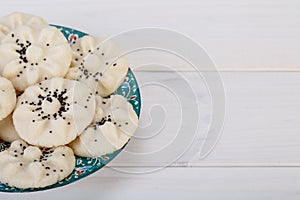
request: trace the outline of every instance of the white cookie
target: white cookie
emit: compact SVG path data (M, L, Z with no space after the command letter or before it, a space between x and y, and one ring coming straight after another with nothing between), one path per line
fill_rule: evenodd
M5 78L4 77L0 77L0 116L0 120L4 119L5 118L14 110L16 103L16 93L14 88L11 82Z
M12 31L4 38L0 44L0 53L1 57L0 62L0 74L10 80L13 84L16 90L20 91L24 91L28 86L33 85L41 81L46 77L48 78L55 77L64 77L67 72L71 62L72 56L72 52L67 40L66 40L64 36L57 28L46 25L42 25L28 26L22 25Z
M16 129L20 137L30 144L45 147L52 147L67 144L76 138L92 121L95 111L95 97L86 85L77 81L60 78L52 78L52 79L44 81L36 85L27 88L19 98L16 108L13 114L13 121Z
M84 36L71 45L73 52L73 58L71 66L66 76L67 78L71 79L75 79L88 85L94 91L96 91L103 97L107 96L116 90L120 86L124 79L127 73L128 69L128 63L127 59L123 56L119 55L120 51L118 46L110 40L104 40L90 36Z
M63 146L45 150L43 150L38 147L30 146L21 140L17 140L12 143L9 149L4 151L0 152L0 182L5 183L10 186L20 188L20 189L37 188L48 186L56 183L64 179L72 172L75 167L75 157L73 151L69 147Z
M1 139L8 142L12 142L16 140L21 139L16 131L14 126L13 123L12 114L10 115L4 119L0 121L0 139Z
M9 33L16 28L21 25L30 25L45 24L46 26L47 22L45 20L38 16L35 16L30 14L18 12L15 12L0 18L0 41Z
M117 95L111 95L110 98L102 98L99 96L96 97L97 106L95 116L91 125L74 141L70 145L76 155L84 157L94 157L112 153L117 150L123 147L129 139L134 133L137 127L138 123L138 118L132 106L123 96Z

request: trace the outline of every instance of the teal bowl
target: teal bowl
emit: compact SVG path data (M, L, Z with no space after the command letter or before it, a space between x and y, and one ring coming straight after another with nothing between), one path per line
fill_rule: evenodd
M67 185L86 177L99 170L103 167L118 155L126 145L126 143L121 149L109 154L100 157L90 158L76 157L76 165L73 171L68 177L61 181L53 185L42 188L23 189L19 189L14 187L10 187L0 182L0 191L3 192L19 193L26 192L33 192L47 190ZM141 100L140 93L137 81L132 71L129 69L126 77L119 88L113 94L118 94L124 96L132 105L135 111L138 116L140 115L141 104ZM52 25L60 30L68 40L70 43L77 39L86 35L86 33L73 29L61 26L56 25ZM8 148L10 144L6 142L0 142L0 152Z

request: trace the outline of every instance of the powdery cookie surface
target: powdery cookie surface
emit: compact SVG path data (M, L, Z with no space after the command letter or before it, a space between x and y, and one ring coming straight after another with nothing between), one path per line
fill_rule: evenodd
M48 186L58 182L68 176L73 170L75 166L75 157L73 152L70 148L65 146L61 146L56 148L48 149L41 149L38 147L30 146L21 140L17 140L12 143L9 149L4 151L0 152L0 182L5 183L10 186L19 188L23 189L32 188L36 188Z
M46 25L47 23L44 19L38 16L35 16L30 14L18 12L15 12L8 15L4 16L0 18L0 41L9 33L16 28L21 25L35 25L42 24Z
M4 119L0 121L0 139L1 139L7 142L12 142L16 140L21 139L16 131L13 123L12 114L10 115Z
M85 84L75 81L59 78L53 78L30 87L26 89L24 93L20 96L15 110L13 114L13 121L16 129L20 137L30 144L45 147L52 147L67 144L76 138L92 121L95 111L95 97L89 88Z
M14 88L11 82L7 79L3 77L0 77L0 120L4 119L5 118L14 110L16 103L16 93Z
M107 96L116 90L120 85L124 79L127 73L128 69L128 63L127 59L123 56L119 55L120 51L119 47L115 43L110 40L104 40L91 36L84 36L71 45L73 52L73 57L71 66L68 72L66 77L70 79L74 79L84 83L88 85L93 91L96 91L103 97Z
M67 40L66 40L64 36L57 28L46 25L42 25L28 26L22 25L12 31L4 38L0 44L0 53L1 57L0 62L0 74L10 80L18 91L24 91L27 87L35 84L41 81L46 77L48 78L55 77L64 77L67 72L71 62L72 52Z
M120 95L112 95L108 98L102 98L99 96L96 97L97 106L95 116L91 125L74 141L70 145L76 155L84 157L92 157L104 155L115 151L123 147L129 139L134 133L137 127L138 123L138 118L130 103L126 101L128 100Z

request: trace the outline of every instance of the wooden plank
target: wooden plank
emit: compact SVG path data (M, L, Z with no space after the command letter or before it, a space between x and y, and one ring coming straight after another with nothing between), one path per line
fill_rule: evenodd
M204 84L195 73L143 72L137 72L137 78L141 86L143 105L140 127L135 137L124 150L110 165L114 167L121 166L154 166L161 167L166 165L181 166L300 166L300 142L299 137L300 127L299 123L300 117L300 73L284 73L280 72L258 73L241 72L237 73L222 73L226 95L226 117L223 132L221 138L210 155L203 160L199 154L205 137L205 130L209 126L211 115L211 105L209 95ZM189 146L188 141L179 142L173 139L179 136L175 133L181 126L187 136L195 130L192 125L196 119L189 119L188 123L180 125L180 108L184 112L191 112L196 109L189 86L195 90L195 94L199 109L199 127L196 138L191 146L180 158L176 160L179 148L184 153L184 145ZM181 97L182 108L173 95L168 89L172 90L177 96ZM177 146L173 150L165 151L173 141ZM188 81L183 81L183 76ZM165 119L169 119L164 125Z
M293 0L248 0L244 1L230 0L213 0L209 1L203 0L180 1L168 0L163 2L158 0L148 1L132 0L124 2L119 0L110 1L86 0L88 1L74 0L60 1L56 0L41 2L37 0L29 0L22 2L15 0L1 2L1 16L17 10L40 15L50 22L80 29L93 34L107 37L140 27L159 27L177 31L193 39L204 47L221 71L300 71L300 58L298 53L300 49L300 27L296 25L300 23L300 2ZM143 55L135 54L131 60L133 66L155 61L161 64L167 64L179 70L193 70L189 64L178 61L174 56L150 52L143 52ZM162 70L158 66L155 70ZM168 38L160 38L164 40Z
M43 192L24 194L0 194L1 200L16 200L20 199L24 200L57 199L62 198L75 200L88 199L122 199L125 197L132 200L142 198L146 200L159 199L221 199L225 200L240 199L250 200L251 199L287 199L291 200L300 198L299 192L300 176L300 168L169 168L153 173L140 175L120 173L107 168L102 170L94 175L74 184L59 189Z

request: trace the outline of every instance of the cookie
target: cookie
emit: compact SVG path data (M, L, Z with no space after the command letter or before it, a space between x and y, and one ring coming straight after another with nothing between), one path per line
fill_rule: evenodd
M7 79L3 77L0 77L0 116L0 120L4 119L5 118L14 110L16 103L16 93L14 88L11 82Z
M127 99L120 95L112 95L108 98L102 98L99 96L96 97L97 106L95 116L91 125L74 141L70 145L76 155L84 157L94 157L112 153L117 150L122 148L126 144L129 139L134 133L137 127L138 123L138 118L131 104L127 100Z
M19 98L16 108L13 114L13 122L20 137L28 143L33 145L45 147L53 147L67 144L76 138L92 121L95 111L95 97L90 89L85 84L75 81L56 77L42 82L36 85L28 87Z
M48 78L55 77L64 77L67 72L71 62L72 56L72 52L67 40L61 32L57 28L46 25L41 25L29 26L21 25L12 31L4 38L0 44L0 53L1 57L0 62L0 74L10 80L13 84L16 90L23 91L29 86L33 85L41 81L46 77Z
M29 145L22 140L18 140L13 142L7 150L0 152L0 182L8 185L12 187L16 187L22 189L34 188L38 188L48 186L56 183L64 179L72 172L75 167L75 157L73 151L69 147L65 146L60 146L55 148L47 149L42 149L38 147Z
M0 18L0 41L10 32L18 27L18 26L23 25L35 25L42 24L47 25L47 22L42 18L38 16L35 16L30 14L18 12L15 12Z
M13 123L12 114L10 115L4 119L0 121L0 139L1 139L7 142L12 142L16 140L21 139L16 131L14 126Z
M91 36L85 36L72 43L71 46L73 53L72 63L66 77L70 79L77 80L86 84L94 91L96 91L103 97L107 96L116 90L120 86L124 79L127 73L128 69L128 62L125 57L120 55L120 50L117 44L116 44L110 40L105 40Z

